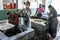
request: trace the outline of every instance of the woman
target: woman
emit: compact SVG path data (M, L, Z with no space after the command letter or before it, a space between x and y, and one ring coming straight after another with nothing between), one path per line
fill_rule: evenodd
M49 17L49 21L48 19L49 23L49 33L51 36L50 40L51 39L52 40L56 37L57 29L58 22L57 18L57 14L56 10L51 6L53 5L49 5L48 8L50 10Z
M31 13L31 9L29 8L30 6L30 2L28 0L25 4L25 8L21 11L24 21L24 24L27 25L28 25L29 19Z

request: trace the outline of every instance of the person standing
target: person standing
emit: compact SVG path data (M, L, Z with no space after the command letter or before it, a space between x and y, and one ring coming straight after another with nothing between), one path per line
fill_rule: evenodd
M25 9L24 7L21 11L24 21L24 24L27 25L29 25L29 20L31 12L31 9L29 8L30 6L30 2L28 0L25 4Z
M42 4L39 4L39 8L36 9L36 13L35 16L36 14L38 18L41 18L42 14L43 11L44 13L44 7L43 9Z
M58 22L57 17L57 12L52 5L49 5L48 8L50 10L49 17L48 22L49 20L49 33L51 36L50 40L51 39L52 40L56 37L57 29Z

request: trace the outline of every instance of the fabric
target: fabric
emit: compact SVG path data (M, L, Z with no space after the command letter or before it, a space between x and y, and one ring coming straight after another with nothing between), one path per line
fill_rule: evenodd
M48 19L49 23L49 31L50 35L54 38L56 37L57 29L58 22L57 17L57 13L55 9L52 9L49 14L49 21ZM52 16L51 17L51 15L52 15Z
M43 17L42 16L42 13L38 13L37 16L39 18Z
M50 20L49 27L49 32L54 39L56 37L57 29L58 22L57 18L54 18Z
M44 8L37 8L36 12L39 13L44 12Z
M25 16L26 13L29 17L31 13L31 10L30 9L26 9L26 8L22 10L22 12Z
M9 15L8 19L9 23L16 25L18 25L19 22L18 17L16 14L9 14Z
M23 9L22 12L22 14L25 25L27 25L28 21L29 23L29 19L31 12L31 10L29 9Z
M14 9L16 9L16 3L14 3Z
M54 8L50 11L49 16L50 18L53 17L57 17L57 13L55 9ZM52 13L52 16L51 15Z

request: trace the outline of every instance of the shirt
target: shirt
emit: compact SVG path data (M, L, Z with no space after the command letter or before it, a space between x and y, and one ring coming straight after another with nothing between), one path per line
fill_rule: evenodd
M50 10L48 21L50 21L55 20L52 18L57 18L57 12L53 7L51 11Z
M36 12L39 13L44 12L44 8L37 8Z
M25 19L29 19L30 13L31 15L31 10L30 9L26 9L26 8L22 10L22 15L24 18Z
M54 8L50 11L49 16L49 17L57 17L57 12ZM52 16L51 15L52 13Z

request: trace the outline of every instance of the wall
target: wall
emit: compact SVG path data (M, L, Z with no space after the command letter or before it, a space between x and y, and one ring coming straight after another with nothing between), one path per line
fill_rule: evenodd
M58 14L60 14L60 0L52 0L52 4L55 9L56 9Z
M22 0L18 0L18 9L20 9L24 8L24 4L22 3L26 2ZM37 8L37 2L29 2L31 3L30 8Z
M56 10L59 15L60 13L60 0L46 0L46 7L45 11L48 12L49 12L48 7L48 5L52 5Z
M38 4L37 4L39 8L39 4L42 4L42 0L38 0Z
M18 9L22 9L23 7L23 0L18 0Z
M3 10L3 6L2 3L3 5L3 0L0 0L0 10Z
M11 3L13 1L11 0L4 0L5 3Z
M46 1L47 0L42 0L42 4L45 5Z
M37 8L37 2L31 2L30 8ZM35 5L34 6L34 4L35 4Z
M49 13L48 6L52 4L52 0L46 0L45 9L46 14L48 11Z

